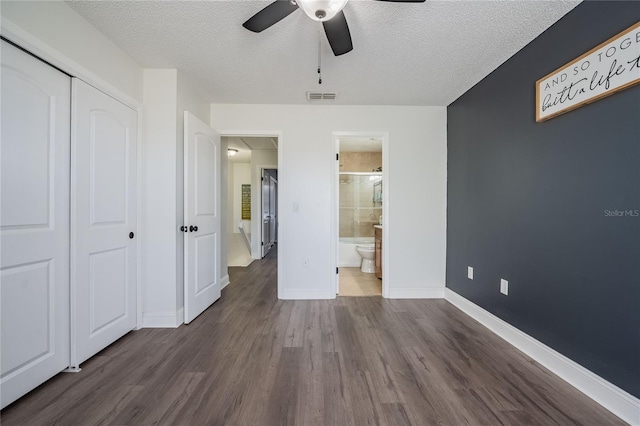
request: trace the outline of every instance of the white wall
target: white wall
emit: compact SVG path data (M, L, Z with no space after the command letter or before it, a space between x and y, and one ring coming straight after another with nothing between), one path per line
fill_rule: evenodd
M262 256L261 239L262 215L262 195L261 168L277 168L278 162L278 151L274 150L256 150L251 152L251 180L252 184L251 191L251 214L252 218L251 225L251 254L254 259L260 259Z
M178 325L176 286L177 267L176 262L177 251L176 238L177 229L176 206L176 145L177 123L176 116L177 94L177 73L175 69L149 69L144 71L143 149L142 153L143 171L143 198L141 204L143 232L142 236L143 240L140 258L142 269L143 326L166 325Z
M228 161L228 165L227 194L226 206L227 212L227 221L226 228L230 234L234 232L233 220L235 220L234 211L234 199L235 195L233 190L234 186L235 175L235 163ZM223 136L222 140L227 140Z
M446 240L446 107L251 105L213 104L210 124L219 131L238 135L244 132L283 132L279 144L280 153L279 176L279 273L281 298L333 298L332 287L336 263L334 256L332 228L335 149L332 131L389 132L388 168L389 178L385 185L389 201L385 247L389 252L389 292L391 297L442 297L444 293ZM302 264L302 257L309 257L310 263L306 269ZM299 213L292 213L293 202L299 205Z
M233 163L233 182L232 193L233 195L230 199L232 203L230 206L233 212L232 220L230 222L232 233L239 233L238 224L242 219L242 210L241 206L242 198L242 193L241 189L243 184L250 185L252 181L251 170L251 163Z
M74 63L76 67L84 70L83 75L71 73L96 86L95 78L101 79L113 86L113 91L101 86L100 89L115 95L124 95L140 102L143 96L143 72L142 67L72 9L62 1L2 1L1 7L2 17L2 34L36 54L69 72L69 67L61 64L60 60L64 58L69 63ZM57 54L52 55L50 51L44 48L45 45L55 50Z

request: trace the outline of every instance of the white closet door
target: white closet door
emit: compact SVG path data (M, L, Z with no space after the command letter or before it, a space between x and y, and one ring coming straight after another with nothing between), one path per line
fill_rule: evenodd
M189 323L220 297L220 225L220 136L195 116L185 111L184 116L184 133L185 177L184 200L186 233L185 238L184 287L185 323Z
M67 367L69 363L69 246L70 78L62 73L3 41L1 63L1 191L0 204L1 276L0 281L1 317L0 384L1 406L5 406Z
M74 367L124 335L136 326L136 164L137 115L135 111L80 80L73 78L72 185L72 312L72 358L71 363Z

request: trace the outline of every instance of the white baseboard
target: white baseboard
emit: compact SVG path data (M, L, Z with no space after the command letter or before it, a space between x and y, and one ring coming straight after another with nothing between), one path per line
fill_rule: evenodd
M178 328L184 321L184 309L182 308L174 312L143 312L142 317L142 328Z
M388 288L388 294L387 298L394 299L436 299L445 297L444 288Z
M640 425L640 400L563 355L516 328L470 301L447 288L445 292L445 299L539 363L617 416L631 425Z
M223 278L222 276L220 288L221 290L225 288L226 286L230 284L230 280L229 275L225 275Z
M333 299L337 295L330 295L331 292L314 290L283 290L279 295L279 299L286 300L322 300Z

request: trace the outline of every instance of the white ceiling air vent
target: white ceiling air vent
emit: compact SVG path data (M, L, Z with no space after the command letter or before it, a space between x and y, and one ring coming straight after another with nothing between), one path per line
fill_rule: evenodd
M309 101L334 100L336 100L338 95L337 92L306 92L308 102Z

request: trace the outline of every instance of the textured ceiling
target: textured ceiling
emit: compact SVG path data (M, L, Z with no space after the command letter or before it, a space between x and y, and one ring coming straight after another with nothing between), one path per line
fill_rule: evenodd
M256 103L299 104L308 103L305 96L306 91L335 91L339 93L337 101L319 101L332 104L403 105L448 105L579 3L575 0L536 1L526 0L498 1L431 1L414 4L359 0L351 0L344 9L353 39L354 51L334 58L323 34L319 33L320 26L299 10L265 31L257 34L244 29L241 24L269 3L264 1L69 1L69 5L95 26L145 68L178 68L193 79L197 86L215 103ZM318 40L321 40L323 85L317 82Z

